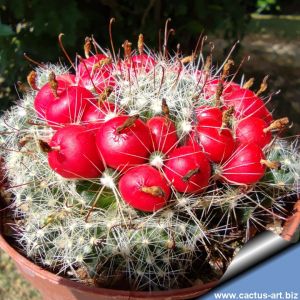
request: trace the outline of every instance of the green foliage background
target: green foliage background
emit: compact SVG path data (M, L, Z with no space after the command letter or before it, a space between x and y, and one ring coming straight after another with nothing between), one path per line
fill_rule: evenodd
M66 1L56 0L47 1L35 0L0 0L0 70L2 85L2 96L7 99L15 82L22 79L29 70L28 63L24 61L23 56L24 51L39 61L56 61L61 54L57 42L57 37L60 32L65 33L64 40L65 45L74 57L75 51L80 51L85 36L93 33L98 42L105 46L109 46L108 35L108 22L111 17L115 17L117 21L113 28L115 45L119 45L127 38L133 41L141 31L145 34L147 45L154 47L158 46L158 32L168 17L172 17L172 25L176 30L176 36L170 40L173 45L180 42L185 51L197 38L200 32L205 28L206 32L221 31L226 38L235 39L242 36L250 12L254 9L252 5L253 1L227 0L222 1L210 0L173 1L159 0L144 0L138 1L134 0L98 0L94 1L88 0L70 0Z

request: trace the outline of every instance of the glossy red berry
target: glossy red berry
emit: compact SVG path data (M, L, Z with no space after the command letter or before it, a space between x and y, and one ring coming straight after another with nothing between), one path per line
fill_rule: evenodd
M220 125L219 126L223 125L222 124L222 112L219 108L211 106L204 106L204 105L196 108L195 111L198 123L198 124L202 124L204 120L211 119L217 120Z
M116 169L123 170L146 162L152 151L152 145L150 132L146 124L139 119L132 120L134 118L127 116L119 116L105 122L100 128L96 134L96 142L98 150L108 166ZM127 122L128 126L124 126Z
M107 63L108 57L102 54L97 54L82 60L79 64L77 69L77 73L76 73L79 84L90 90L94 88L95 84L98 93L101 93L106 87L115 85L115 81L112 74L113 67L111 63Z
M100 175L104 168L102 161L96 149L94 133L88 131L84 126L76 125L70 125L57 130L50 142L49 145L52 149L48 154L48 161L51 168L60 175L66 178L81 179L96 178Z
M265 172L265 166L262 162L265 158L263 152L259 146L253 143L247 144L241 144L235 151L232 155L220 168L219 172L222 178L227 182L239 185L244 185L253 184L259 181L263 176Z
M149 127L151 134L153 144L153 148L155 151L159 151L163 153L167 153L174 149L176 146L178 142L178 136L177 138L176 128L174 124L170 119L160 116L156 116L151 118L147 121L147 126Z
M204 153L198 150L191 146L183 146L174 150L170 155L166 161L163 169L166 176L171 183L178 192L187 193L198 193L204 191L208 186L209 180L211 173L211 168L209 162Z
M77 70L77 75L82 76L87 76L89 72L90 75L91 74L99 67L100 67L99 63L107 58L108 57L103 54L95 54L97 55L93 55L85 59L81 59L83 60L79 63Z
M265 121L259 118L255 117L249 117L243 120L242 120L237 124L235 132L236 134L236 138L237 142L241 144L244 143L254 143L260 146L261 147L263 147L271 142L272 136L271 132L267 130L268 125Z
M139 210L147 212L153 212L158 210L165 206L170 196L171 192L166 180L159 171L152 167L147 165L142 165L133 168L127 171L121 178L119 182L119 190L124 201L133 207Z
M223 96L224 100L224 104L228 106L234 106L235 111L234 112L235 116L240 119L247 117L257 117L263 119L267 122L272 121L272 117L261 98L255 95L255 93L250 90L242 88L234 89L229 93L228 93Z
M75 84L72 80L72 74L67 75L66 73L65 75L57 76L56 77L57 82L58 86L57 91L57 98L51 88L49 83L47 83L40 89L35 97L34 102L34 107L37 114L39 118L44 119L45 119L47 109L50 103L54 102L65 90L69 86Z
M70 86L63 91L57 98L48 105L46 112L46 119L49 125L55 129L60 127L65 124L78 123L81 119L82 116L89 106L91 106L95 98L92 93L83 87L79 86Z
M190 145L197 144L201 147L203 151L212 162L219 163L223 161L226 161L233 151L235 146L235 142L231 133L229 129L220 127L221 122L219 120L211 119L206 119L201 123L197 126L195 132L191 134L191 138L188 143Z
M203 90L203 94L205 99L209 99L213 100L213 99L216 95L219 85L219 84L221 81L223 86L222 97L223 97L227 95L230 95L234 90L239 88L239 85L233 82L227 82L223 80L222 81L219 79L210 79L205 82L203 82L204 85ZM204 78L204 75L201 76Z
M70 84L68 85L77 85L76 82L76 76L74 74L68 73L64 73L66 74L57 75L56 78L58 80L64 81L65 82Z
M104 101L99 104L97 103L99 102L93 102L92 105L87 108L84 113L81 120L83 124L85 124L88 128L93 129L99 129L103 123L115 117L120 114L121 114L121 110L113 103L108 101Z
M133 55L131 58L132 61L135 69L139 70L137 71L145 70L145 72L149 72L150 71L155 67L156 63L156 61L150 56L146 54L139 54L137 55Z

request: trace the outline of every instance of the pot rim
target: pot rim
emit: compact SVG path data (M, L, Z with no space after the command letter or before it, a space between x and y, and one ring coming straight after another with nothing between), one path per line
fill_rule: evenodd
M186 288L169 290L165 291L137 291L119 290L106 288L94 287L90 287L83 284L60 276L50 272L35 264L28 259L22 255L16 250L6 241L1 232L0 233L0 248L6 252L12 259L20 265L28 268L33 271L33 273L44 279L49 281L54 284L63 285L68 287L86 292L97 294L108 294L112 296L125 296L129 298L132 297L146 298L150 296L154 298L159 297L172 297L172 299L177 299L173 296L181 297L186 295L193 296L193 295L197 296L201 293L202 294L214 287L218 284L219 280L215 280L208 283L202 284L197 284L191 287Z
M292 242L294 236L297 231L300 227L300 198L295 202L294 207L294 208L291 215L287 218L285 224L284 224L282 232L280 236L285 240L289 242Z

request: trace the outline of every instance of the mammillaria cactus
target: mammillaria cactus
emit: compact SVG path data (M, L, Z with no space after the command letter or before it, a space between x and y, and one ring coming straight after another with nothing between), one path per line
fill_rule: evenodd
M211 53L205 59L202 49L205 38L188 57L183 57L179 50L173 55L168 52L166 36L163 51L155 52L146 47L140 34L136 51L128 40L123 43L124 56L116 56L114 49L104 51L93 38L86 38L84 49L86 58L76 57L77 65L67 55L75 74L63 65L41 64L28 76L29 87L23 88L23 97L1 117L1 155L4 161L3 170L7 179L6 193L10 193L15 242L24 254L39 265L59 274L91 285L140 290L170 289L189 286L200 280L206 282L222 273L231 259L235 249L242 246L253 234L253 229L261 230L276 220L284 220L287 203L297 194L300 166L299 146L296 139L282 139L281 134L288 122L287 117L274 121L261 96L267 88L266 79L256 93L250 90L252 80L240 84L234 83L235 75L230 72L234 62L228 58L219 69L211 65ZM62 34L58 38L62 46Z

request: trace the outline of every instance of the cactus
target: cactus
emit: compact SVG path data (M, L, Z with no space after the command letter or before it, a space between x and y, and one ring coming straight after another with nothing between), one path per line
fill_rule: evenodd
M1 135L0 139L1 155L4 160L3 171L8 182L5 193L11 193L11 210L14 220L14 235L18 248L34 262L56 273L86 284L113 288L117 286L137 290L153 290L179 288L192 285L200 279L204 282L220 276L233 256L235 248L239 247L249 239L253 228L264 229L274 220L283 220L288 213L284 199L291 199L299 192L300 157L298 141L282 138L275 134L271 143L263 149L267 161L280 163L281 168L268 169L257 182L249 184L238 184L222 180L222 163L210 162L213 172L207 187L199 193L178 193L169 179L171 197L163 208L149 213L137 210L124 202L118 186L123 170L111 168L104 163L105 169L99 178L65 179L49 167L46 150L52 137L57 129L35 112L34 103L36 95L52 75L52 92L55 87L55 77L68 74L68 68L61 65L45 64L37 67L29 81L30 85L13 107L0 118ZM130 65L122 69L119 64L108 49L102 53L111 60L100 65L94 62L88 65L89 54L80 74L91 68L86 85L99 101L108 101L130 116L138 115L144 121L161 114L175 124L178 139L174 147L182 147L193 135L197 121L196 108L203 106L219 108L229 83L235 78L228 73L233 61L228 60L218 69L210 65L210 55L205 61L203 53L195 53L190 57L184 58L179 55L155 54L139 41L139 54L129 48L130 42L124 43L125 55L124 63ZM154 150L147 164L154 166L164 175L164 167L170 151L165 154ZM97 78L90 80L93 74L105 78L114 77L114 88L111 93L97 92ZM227 114L228 122L223 118L221 132L226 124L233 133L238 120L245 118L246 109L238 111L232 118L233 111ZM143 55L145 61L132 67L129 59ZM118 115L117 111L103 111L106 116L103 123ZM187 182L198 170L194 170L183 179ZM79 84L84 79L77 75L74 85ZM215 90L206 89L206 83L217 81L210 86ZM257 96L265 90L265 81ZM149 61L155 61L155 65L148 66ZM81 123L80 118L75 121Z

